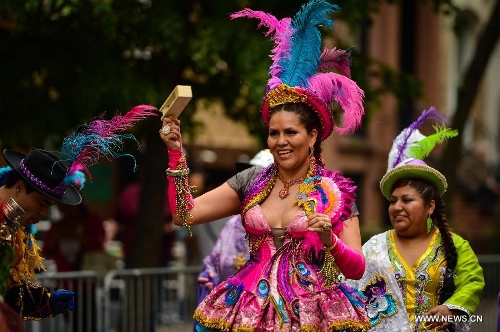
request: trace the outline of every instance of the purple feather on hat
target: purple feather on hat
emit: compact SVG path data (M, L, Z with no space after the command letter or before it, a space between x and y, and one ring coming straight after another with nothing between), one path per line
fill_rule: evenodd
M404 160L412 157L410 151L413 146L419 141L425 138L418 129L425 121L433 119L442 124L447 124L448 120L446 116L438 111L435 107L431 107L427 110L424 110L417 120L413 122L410 126L404 129L396 138L393 143L391 150L389 154L388 169L389 170L397 166Z

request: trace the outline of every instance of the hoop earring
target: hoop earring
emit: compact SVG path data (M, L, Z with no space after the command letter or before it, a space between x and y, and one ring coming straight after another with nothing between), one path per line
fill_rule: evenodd
M433 225L433 221L430 214L429 214L427 219L426 221L427 225L426 229L428 235L429 234Z

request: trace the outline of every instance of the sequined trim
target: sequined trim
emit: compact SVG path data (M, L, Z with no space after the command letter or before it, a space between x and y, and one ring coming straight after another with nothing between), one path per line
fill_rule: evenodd
M324 100L319 97L316 93L308 89L299 87L292 87L283 83L267 93L262 102L261 107L261 112L262 118L266 126L269 126L270 112L272 108L287 103L297 103L301 102L309 106L317 114L320 119L322 130L322 134L320 138L322 140L326 139L332 133L334 125L334 120L332 112Z
M249 250L250 255L255 255L257 252L260 246L269 236L268 234L265 234L258 236L247 233L246 234Z
M225 320L221 319L217 319L209 320L204 318L199 312L195 312L194 318L204 326L218 331L222 331L226 332L230 331L237 332L255 332L262 331L254 327L246 326L233 326ZM346 321L332 323L329 327L329 331L341 331L360 332L364 332L368 331L370 325L366 324L351 320L344 320ZM299 331L304 332L324 332L324 330L312 325L306 325L301 327ZM288 330L279 329L274 332L288 332Z
M471 312L465 308L461 306L455 305L446 302L442 304L447 307L449 308L447 309L454 310L452 309L460 310L464 312L469 316L471 315Z
M276 88L270 91L265 97L264 102L271 108L287 103L307 103L307 96L298 92L297 90L285 84L281 84Z
M262 171L251 186L250 186L245 194L245 197L242 203L242 216L244 216L249 209L255 205L263 201L269 194L274 186L276 182L277 176L277 167L273 164Z
M413 306L414 308L413 313L408 312L410 317L414 317L425 314L432 306L432 299L425 293L426 285L432 281L428 270L433 266L440 264L443 258L443 252L438 230L433 235L425 254L423 254L424 259L418 264L414 271L408 271L406 266L394 245L388 245L389 256L392 264L396 280L403 296L404 303L406 308ZM413 298L414 303L408 303L410 294L408 290L408 274L413 272L413 287L414 291ZM395 243L394 236L394 230L390 230L387 234L387 239L388 243ZM444 269L438 269L440 272L439 281L443 280ZM420 330L420 322L416 322L415 329ZM441 281L438 285L442 286ZM434 255L429 253L434 252Z

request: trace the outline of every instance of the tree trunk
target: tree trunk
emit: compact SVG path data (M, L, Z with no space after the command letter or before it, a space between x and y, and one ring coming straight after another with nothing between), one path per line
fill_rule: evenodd
M167 166L167 155L165 146L158 134L161 123L158 117L153 117L147 120L146 127L147 128L144 160L140 167L142 167L140 180L141 186L141 190L139 210L137 218L137 231L135 244L132 250L131 268L158 267L160 259L160 251L163 232L162 233L165 220L163 215L166 191L166 181L165 170Z
M452 123L452 128L457 130L462 133L471 111L481 81L493 51L499 39L500 31L500 0L497 0L489 20L478 40L478 46L470 64L458 89L458 97L457 108ZM446 196L447 215L451 217L452 206L451 197L456 191L456 172L462 156L462 151L463 143L461 138L449 140L441 158L441 169L448 182L448 191L451 195Z

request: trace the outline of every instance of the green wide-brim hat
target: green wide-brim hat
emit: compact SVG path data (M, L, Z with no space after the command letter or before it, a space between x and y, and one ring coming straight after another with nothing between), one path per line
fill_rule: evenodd
M447 181L443 174L431 167L421 160L417 159L411 159L401 162L400 164L387 172L380 181L380 188L384 197L389 200L391 195L394 184L400 179L409 178L416 178L426 180L435 186L440 196L443 196L447 188Z

